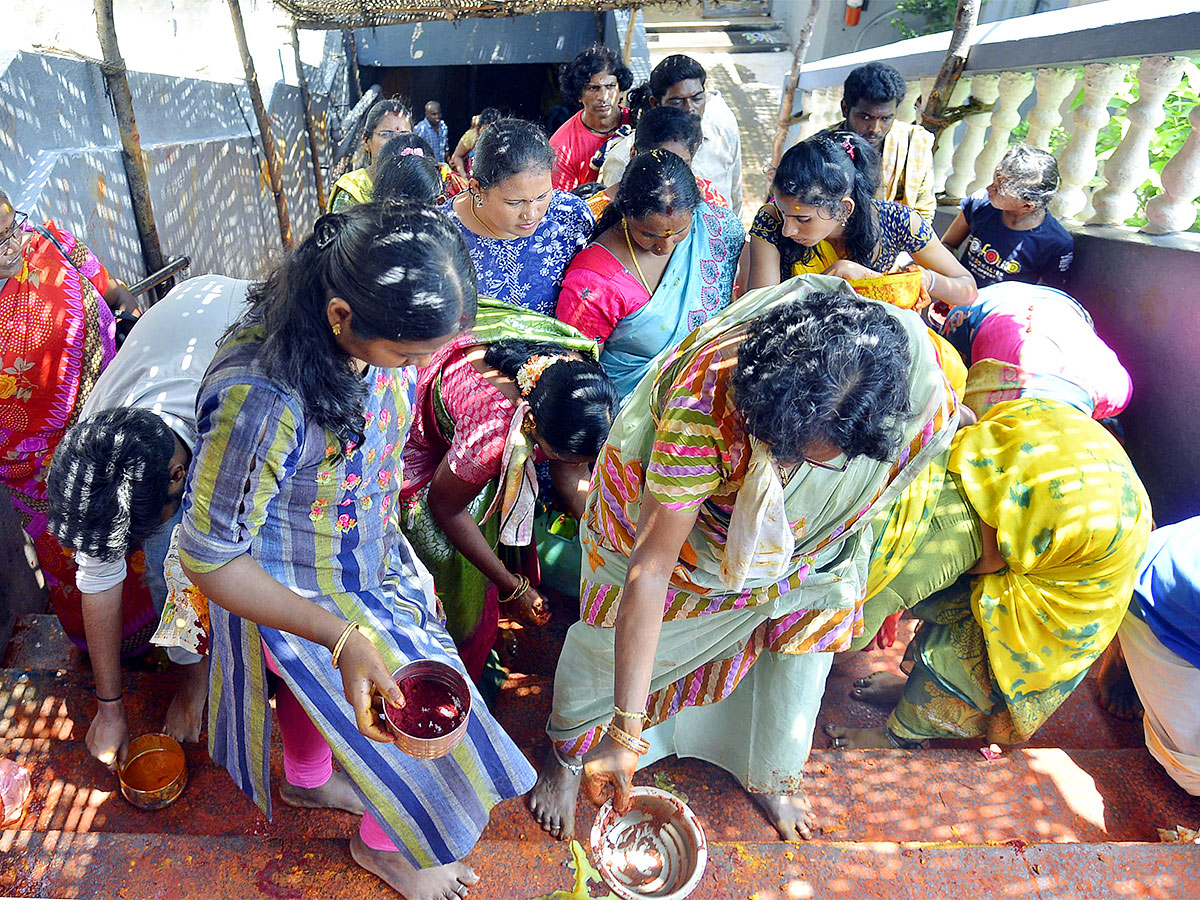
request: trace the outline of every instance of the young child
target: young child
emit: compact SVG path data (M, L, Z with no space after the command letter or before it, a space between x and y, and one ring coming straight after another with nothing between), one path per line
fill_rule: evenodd
M1041 282L1060 287L1073 258L1073 236L1046 210L1060 183L1056 159L1050 153L1022 144L1010 149L1001 160L988 187L961 201L961 211L943 235L942 243L955 251L966 239L967 245L962 260L980 288L1003 281Z

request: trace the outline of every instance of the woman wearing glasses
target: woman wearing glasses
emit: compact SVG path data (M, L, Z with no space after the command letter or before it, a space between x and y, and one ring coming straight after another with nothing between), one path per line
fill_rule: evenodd
M569 629L557 669L548 733L554 742L529 803L542 828L563 839L572 835L576 794L583 774L593 801L610 782L619 808L626 807L634 770L668 754L701 758L727 769L756 798L785 840L810 835L808 805L799 785L833 651L847 648L857 628L870 548L869 521L951 442L958 410L917 315L859 297L837 279L811 276L747 295L691 333L678 348L659 357L621 410L597 462L581 528L583 559L581 621Z
M360 203L370 202L373 198L373 180L374 166L384 146L391 138L412 132L411 112L405 101L397 97L376 102L369 110L364 121L360 147L355 156L356 168L342 175L335 184L329 199L329 211L338 212Z
M98 377L116 353L114 308L134 311L137 301L75 236L49 222L36 227L23 212L15 211L7 195L0 189L0 488L6 489L26 531L34 544L53 607L73 641L83 646L82 598L75 585L74 564L47 529L46 473L55 450L77 417ZM126 581L125 622L139 624L122 637L136 644L131 651L145 645L157 621L148 590L139 578Z
M901 253L907 253L922 271L922 288L933 298L953 306L973 304L977 291L973 277L937 239L928 223L916 211L895 203L873 199L879 160L868 142L851 132L821 133L790 148L781 160L772 180L773 199L758 211L750 231L750 287L772 286L801 273L814 272L858 280L892 272Z

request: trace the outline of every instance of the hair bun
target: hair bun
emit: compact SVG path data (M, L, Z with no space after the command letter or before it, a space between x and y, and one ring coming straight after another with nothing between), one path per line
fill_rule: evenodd
M327 213L319 218L314 224L313 233L317 248L324 251L335 241L341 232L344 221L344 217L339 213Z

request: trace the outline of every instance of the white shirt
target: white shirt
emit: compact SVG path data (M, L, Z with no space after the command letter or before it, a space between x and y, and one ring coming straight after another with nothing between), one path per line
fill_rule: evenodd
M80 414L81 420L101 411L122 407L149 409L158 414L192 453L197 440L196 401L202 378L217 352L217 341L243 312L250 282L214 275L204 275L188 279L171 290L166 297L143 314L116 356L95 384ZM127 574L124 559L106 563L82 553L76 553L76 585L83 593L96 593L121 583Z
M740 216L743 200L743 185L740 129L733 113L718 90L711 90L701 119L702 143L692 162L694 175L712 182L714 188L729 200L735 213ZM632 134L614 141L607 155L598 180L606 186L618 184L632 156L634 138Z

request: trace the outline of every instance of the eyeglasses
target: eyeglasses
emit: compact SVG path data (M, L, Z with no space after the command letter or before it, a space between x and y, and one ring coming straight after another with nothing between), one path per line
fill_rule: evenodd
M18 211L14 211L14 220L12 225L8 231L0 240L0 249L6 250L16 241L20 239L24 233L24 227L28 218L27 214Z
M835 465L828 462L816 460L802 455L800 461L795 463L775 461L776 468L782 482L787 485L801 465L806 464L814 468L841 473L846 471L850 462L850 458L846 456L840 465Z
M396 130L380 130L374 132L374 135L381 138L386 141L387 141L399 135L409 133L407 132Z
M832 463L815 460L805 456L801 458L803 462L815 468L821 469L834 472L845 472L849 464L850 460L847 456L840 465L833 465Z

